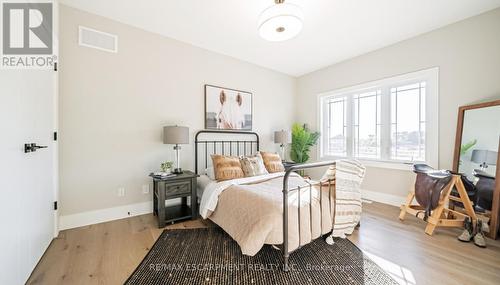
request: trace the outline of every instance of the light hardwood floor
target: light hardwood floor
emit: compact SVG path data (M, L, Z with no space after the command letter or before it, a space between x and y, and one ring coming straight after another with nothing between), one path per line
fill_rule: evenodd
M488 248L484 249L478 248L472 243L461 243L455 238L461 231L457 229L437 229L432 237L424 235L424 223L409 215L403 223L398 220L399 208L377 203L364 204L361 228L348 238L352 241L397 280L404 284L499 284L500 276L500 241L487 240ZM141 261L163 230L157 228L155 218L150 214L70 230L62 231L58 238L54 240L29 279L28 284L122 284ZM210 222L198 220L182 222L166 228L193 228L213 226Z

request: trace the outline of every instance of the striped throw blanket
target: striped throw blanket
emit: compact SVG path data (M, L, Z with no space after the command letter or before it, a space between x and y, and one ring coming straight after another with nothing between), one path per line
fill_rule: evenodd
M357 161L353 160L338 160L335 164L328 169L321 180L335 179L336 190L335 205L335 217L333 221L333 230L331 236L327 240L328 244L333 244L333 240L331 237L338 237L345 238L345 236L351 234L360 220L362 207L360 186L363 180L365 173L365 167Z

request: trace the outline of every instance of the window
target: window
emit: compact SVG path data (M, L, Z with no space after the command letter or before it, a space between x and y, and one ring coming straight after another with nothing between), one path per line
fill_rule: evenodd
M329 125L328 132L328 153L332 155L339 156L347 156L347 139L346 132L347 128L346 121L346 97L341 97L339 98L334 98L328 101L328 119Z
M419 83L391 88L390 94L391 98L391 159L396 160L425 162L425 88L426 82L419 82Z
M381 159L381 109L380 111L381 103L381 90L374 90L376 91L367 92L360 94L353 95L354 109L354 122L353 126L354 136L354 143L353 156L358 157Z
M375 166L394 166L411 163L424 162L437 167L437 124L438 98L437 94L438 68L420 71L323 94L319 95L319 105L320 111L319 120L322 136L319 149L321 158L355 158L366 162L370 162Z

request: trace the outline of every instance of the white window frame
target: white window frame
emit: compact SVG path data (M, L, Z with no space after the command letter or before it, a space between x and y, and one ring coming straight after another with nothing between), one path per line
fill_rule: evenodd
M348 97L361 92L367 92L379 89L382 89L382 94L381 101L390 100L390 88L403 85L425 81L426 83L426 95L425 99L426 113L425 155L426 159L425 163L437 169L439 161L439 118L438 114L439 110L439 68L435 67L429 69L413 72L349 87L322 93L317 95L317 105L318 115L317 120L320 132L324 132L326 122L325 118L326 114L322 103L327 98L344 97ZM375 159L355 158L367 166L393 169L410 170L413 162L405 161L383 160ZM352 150L353 134L347 130L347 147L348 157L343 157L326 155L323 150L326 146L322 136L319 141L319 146L317 149L317 155L320 160L330 160L346 158L351 158ZM382 104L381 119L383 124L390 121L390 110L386 110L386 104ZM390 127L381 128L381 133L390 131ZM353 109L346 112L353 112Z

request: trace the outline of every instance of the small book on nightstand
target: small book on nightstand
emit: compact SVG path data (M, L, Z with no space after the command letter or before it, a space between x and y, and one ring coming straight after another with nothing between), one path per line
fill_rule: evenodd
M150 173L150 175L148 176L155 178L162 179L174 177L178 174L162 172L153 172L155 173Z

